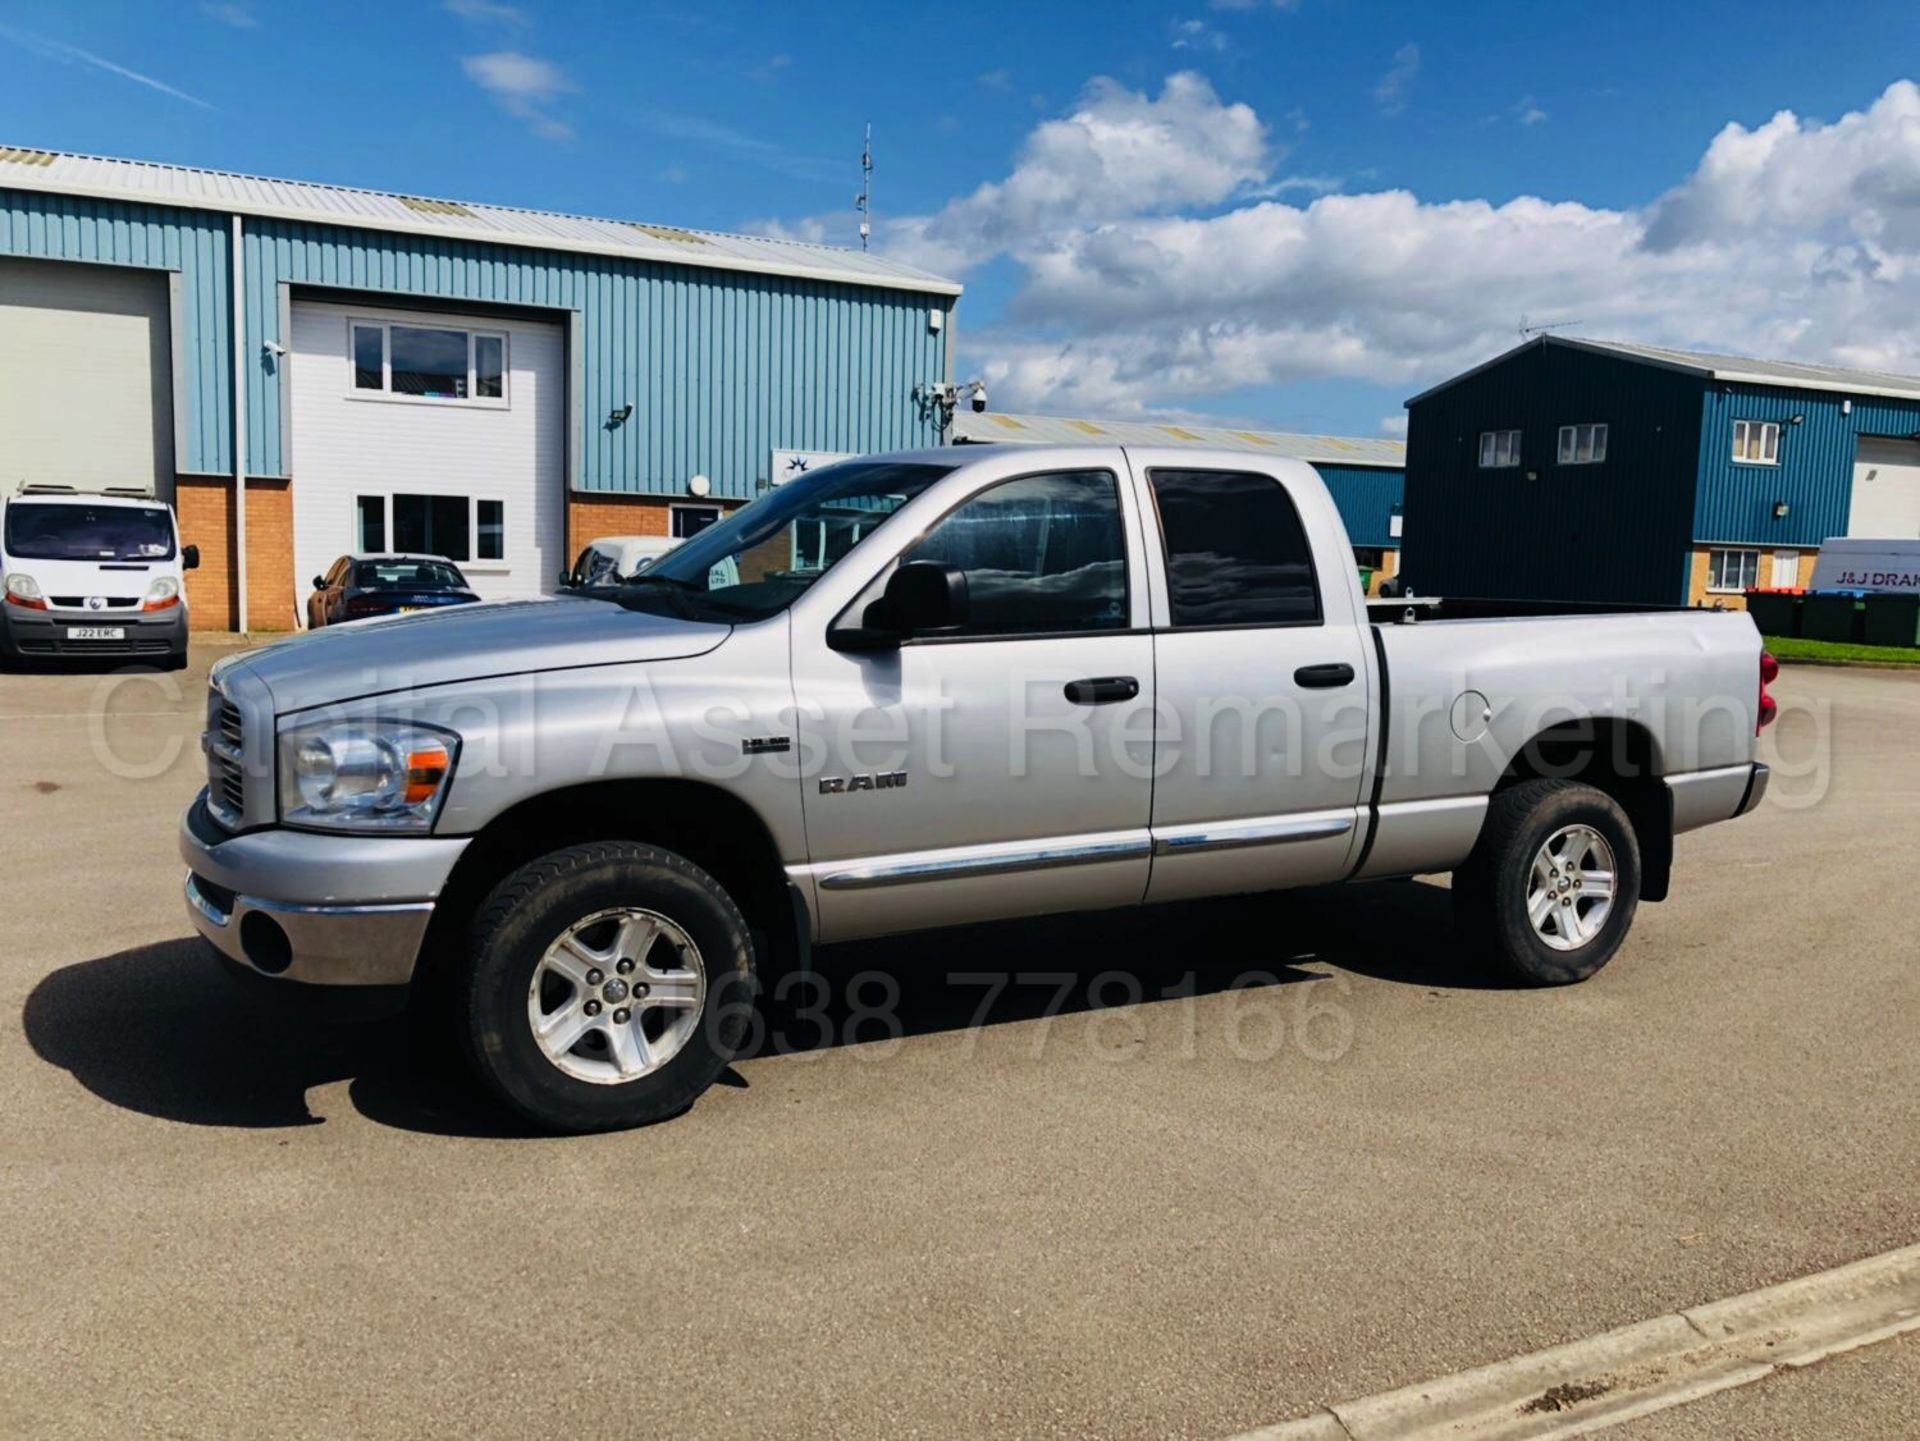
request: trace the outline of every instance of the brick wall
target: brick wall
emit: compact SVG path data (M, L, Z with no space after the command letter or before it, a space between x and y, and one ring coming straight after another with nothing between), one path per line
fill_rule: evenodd
M1691 556L1687 604L1692 605L1720 605L1727 608L1744 610L1747 606L1743 594L1710 591L1708 587L1711 565L1711 551L1722 547L1701 546L1694 549ZM1799 553L1798 574L1794 584L1800 588L1810 587L1818 553L1816 549L1801 549ZM1773 585L1773 548L1731 547L1737 549L1760 549L1758 586L1766 589Z
M199 546L202 565L186 575L191 622L194 630L233 630L238 624L233 495L231 481L224 477L184 476L176 479L176 507L184 543ZM247 486L249 626L255 631L288 630L296 626L291 490L288 480L254 479Z
M675 504L717 505L725 515L743 502L720 500L696 500L686 497L599 494L572 492L568 497L566 563L570 566L582 548L594 540L610 536L669 536L671 532L670 507Z

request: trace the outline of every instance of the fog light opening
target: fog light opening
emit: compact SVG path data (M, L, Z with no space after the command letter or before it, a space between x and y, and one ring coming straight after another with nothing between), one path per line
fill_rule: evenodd
M288 969L293 959L290 941L283 927L268 913L253 911L243 918L240 930L241 946L248 960L257 970L276 975Z

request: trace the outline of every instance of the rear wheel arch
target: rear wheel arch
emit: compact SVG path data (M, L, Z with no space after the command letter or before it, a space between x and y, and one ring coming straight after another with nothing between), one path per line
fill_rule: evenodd
M1664 780L1664 760L1659 741L1644 723L1627 718L1591 717L1562 722L1540 730L1514 753L1495 788L1495 794L1536 779L1566 779L1589 785L1607 794L1626 812L1641 850L1641 901L1663 901L1669 893L1673 846L1671 797Z

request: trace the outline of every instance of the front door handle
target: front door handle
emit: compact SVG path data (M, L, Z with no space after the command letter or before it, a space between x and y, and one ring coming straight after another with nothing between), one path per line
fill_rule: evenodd
M1128 701L1138 696L1140 688L1138 680L1130 676L1091 678L1067 682L1064 689L1065 697L1074 704L1097 705Z
M1304 688L1336 688L1348 685L1354 681L1356 673L1352 665L1345 663L1330 663L1300 667L1294 674L1295 683Z

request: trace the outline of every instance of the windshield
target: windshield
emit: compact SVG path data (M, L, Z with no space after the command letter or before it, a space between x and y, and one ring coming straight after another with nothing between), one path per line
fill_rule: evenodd
M783 610L897 510L956 468L952 465L858 460L829 465L784 485L705 530L652 563L622 597L624 603L672 612L692 605L711 612L715 619L760 619Z
M461 573L449 562L430 560L387 560L355 563L353 583L360 590L387 590L392 589L427 590L465 589L466 583Z
M174 532L169 512L165 506L124 506L16 501L6 506L5 551L19 559L83 561L164 561L174 557Z

